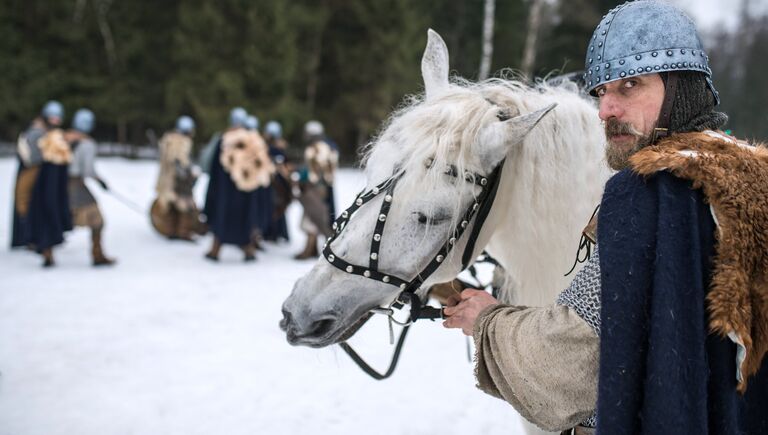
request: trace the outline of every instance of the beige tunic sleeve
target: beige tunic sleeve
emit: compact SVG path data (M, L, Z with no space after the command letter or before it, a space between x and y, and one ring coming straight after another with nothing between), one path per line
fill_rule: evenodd
M489 394L507 401L525 418L545 430L558 431L573 427L587 418L592 414L596 406L599 347L599 339L588 324L569 308L558 305L536 308L495 305L481 312L474 326L474 339L476 347L476 375L479 388Z

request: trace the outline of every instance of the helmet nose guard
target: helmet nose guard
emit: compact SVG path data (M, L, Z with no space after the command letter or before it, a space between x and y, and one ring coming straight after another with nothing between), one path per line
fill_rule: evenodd
M587 92L594 96L595 89L600 85L625 78L646 74L674 71L697 71L705 75L707 83L715 98L715 105L719 104L719 95L712 82L712 72L709 66L709 58L704 51L693 21L679 9L665 2L650 0L638 0L627 2L609 11L602 19L589 42L585 59L584 81L587 86Z

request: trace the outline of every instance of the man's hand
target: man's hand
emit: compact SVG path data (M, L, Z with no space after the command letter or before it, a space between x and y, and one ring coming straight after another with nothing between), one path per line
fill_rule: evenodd
M467 288L459 295L451 297L448 302L448 306L444 309L444 313L448 318L443 322L443 326L447 328L461 328L465 335L472 336L474 323L477 317L482 310L491 305L497 304L500 302L485 291L475 289Z

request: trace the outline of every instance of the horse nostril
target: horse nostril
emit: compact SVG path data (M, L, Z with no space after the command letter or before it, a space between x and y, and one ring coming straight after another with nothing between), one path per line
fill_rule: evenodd
M330 331L335 322L335 318L326 318L315 321L311 324L309 329L306 334L318 337L324 335L329 331Z

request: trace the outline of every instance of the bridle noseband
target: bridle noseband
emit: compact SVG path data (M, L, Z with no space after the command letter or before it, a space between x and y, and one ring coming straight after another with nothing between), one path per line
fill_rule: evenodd
M410 280L380 271L378 267L380 246L386 222L394 197L393 190L405 172L395 171L395 174L371 189L358 194L353 204L342 213L333 225L334 234L327 240L323 250L323 255L330 264L346 273L363 277L398 287L401 291L390 306L400 307L407 304L411 304L410 323L420 318L439 318L441 311L425 305L415 293L422 285L439 267L462 236L473 218L477 216L462 256L462 271L470 264L478 235L489 213L498 189L500 174L504 164L505 158L494 169L488 177L469 171L464 172L464 180L480 187L481 191L465 212L462 218L454 228L449 239L445 242L427 265ZM342 232L355 212L378 196L383 194L384 196L371 241L368 267L351 263L335 254L330 245ZM446 169L445 174L458 178L456 166L451 165ZM387 308L375 308L370 312L377 313L385 312ZM431 158L426 164L428 168L434 164Z

